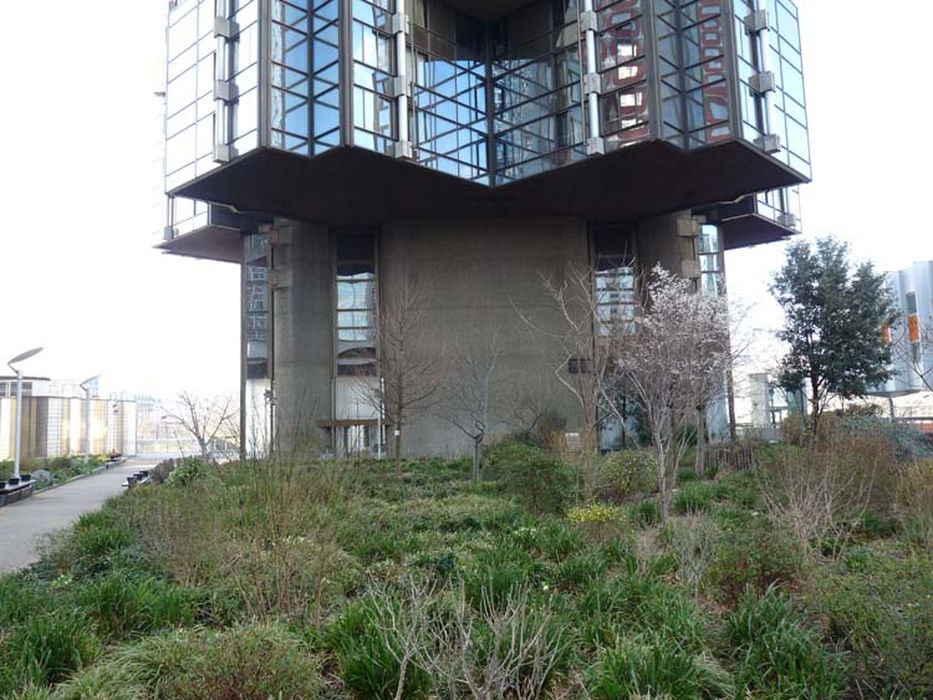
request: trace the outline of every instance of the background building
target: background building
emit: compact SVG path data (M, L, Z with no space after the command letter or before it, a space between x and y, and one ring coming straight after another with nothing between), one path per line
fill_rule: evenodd
M38 459L81 454L105 454L115 450L127 456L136 454L136 402L131 400L93 397L88 402L82 393L75 391L66 394L60 389L77 388L78 383L39 377L23 377L23 406L21 451L22 459ZM13 459L15 447L16 377L0 376L0 461ZM90 443L88 445L86 427L90 419Z
M545 302L541 279L561 279L573 270L591 270L608 317L630 313L638 274L658 263L696 281L699 289L723 293L723 250L778 240L799 231L796 187L811 175L797 8L788 0L449 0L177 0L169 12L166 106L166 186L170 202L165 251L237 263L243 268L243 435L322 429L335 450L370 449L379 438L380 407L365 399L382 380L378 330L417 284L419 331L416 352L444 360L458 354L489 359L494 338L498 385L514 387L492 409L491 424L499 431L524 420L521 409L556 412L573 428L579 410L554 376L574 368L546 338L562 321ZM410 429L408 444L435 453L462 453L470 443L451 424L441 397Z

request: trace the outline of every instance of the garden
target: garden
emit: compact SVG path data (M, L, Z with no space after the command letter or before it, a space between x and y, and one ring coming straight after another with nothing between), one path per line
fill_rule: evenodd
M518 436L488 447L478 481L469 461L421 460L395 464L287 459L208 466L186 459L163 483L134 489L47 543L42 561L28 570L0 578L0 696L19 699L377 698L925 698L933 695L933 458L920 437L870 417L828 417L818 445L788 429L784 445L753 445L756 465L742 470L711 462L700 474L683 460L665 521L657 489L657 460L650 451L623 451L594 460L546 447L534 436Z

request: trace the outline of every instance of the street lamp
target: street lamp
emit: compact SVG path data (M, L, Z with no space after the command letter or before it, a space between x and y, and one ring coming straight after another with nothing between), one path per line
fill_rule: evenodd
M8 365L16 374L17 380L15 432L14 466L13 475L14 479L19 479L20 475L21 447L22 400L22 370L13 366L32 357L42 351L43 347L38 347L25 352L9 360Z
M84 392L85 396L85 463L89 463L91 448L91 392L101 375L99 374L82 381L79 385Z

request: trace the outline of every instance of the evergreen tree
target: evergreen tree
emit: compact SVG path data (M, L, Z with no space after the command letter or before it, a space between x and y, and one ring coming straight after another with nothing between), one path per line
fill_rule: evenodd
M786 326L778 335L789 347L779 369L779 382L786 389L809 388L811 413L811 427L814 437L818 432L820 418L830 397L834 395L847 399L866 395L871 387L892 377L890 349L883 340L883 326L893 323L896 313L884 274L875 272L872 263L863 263L854 268L850 262L848 244L829 237L816 241L815 247L805 240L789 245L783 267L774 279L770 290L784 310Z

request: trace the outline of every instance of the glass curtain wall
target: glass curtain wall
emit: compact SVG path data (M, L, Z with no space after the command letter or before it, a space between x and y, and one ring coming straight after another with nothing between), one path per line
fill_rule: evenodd
M682 148L691 149L722 142L732 138L732 104L728 46L728 16L722 4L731 0L655 0L655 25L662 122L661 138Z
M649 93L646 48L646 20L641 0L623 0L616 2L601 0L597 4L598 35L597 62L602 93L600 109L601 113L601 131L607 150L616 150L630 144L648 140L650 136L649 121Z
M414 0L412 7L411 53L409 58L413 83L412 115L409 138L414 147L414 159L420 165L455 176L489 185L486 59L485 28L481 23L462 15L440 2L433 0Z
M352 29L353 81L353 119L354 129L353 140L355 145L388 155L393 154L394 144L399 138L397 122L397 101L392 95L393 78L397 75L396 62L396 41L391 32L392 17L395 12L395 0L354 0Z
M213 151L215 140L215 105L214 98L216 43L214 35L215 19L215 0L183 0L170 7L167 35L166 113L165 130L166 143L165 160L166 189L171 189L208 172L214 168Z
M581 41L578 0L539 0L511 14L494 27L494 52L490 77L493 95L491 108L494 112L496 184L504 184L586 158L582 94Z
M636 252L633 240L632 230L626 226L599 227L593 230L593 237L595 268L595 287L597 310L597 333L601 336L609 335L621 324L628 324L634 320L636 311Z
M246 379L264 379L268 378L269 336L270 327L269 316L268 238L262 234L244 236L244 291L245 307L244 330L246 345Z
M340 144L340 25L338 0L271 0L270 63L270 142L273 147L308 156L318 155Z

